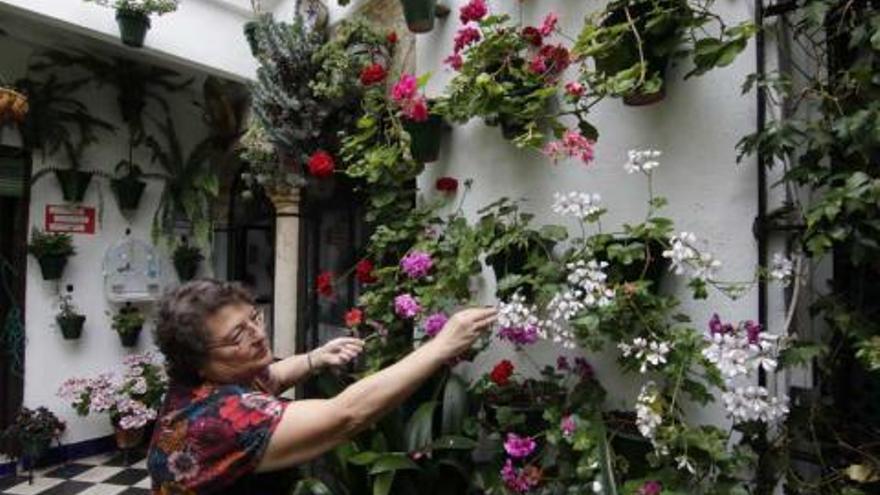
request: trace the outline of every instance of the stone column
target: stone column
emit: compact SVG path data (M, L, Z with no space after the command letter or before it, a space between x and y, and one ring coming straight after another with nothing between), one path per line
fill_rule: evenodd
M301 296L298 292L299 271L300 203L300 191L296 189L282 193L276 192L269 195L276 211L275 240L274 292L273 303L273 340L274 354L281 358L293 355L296 349L298 302Z

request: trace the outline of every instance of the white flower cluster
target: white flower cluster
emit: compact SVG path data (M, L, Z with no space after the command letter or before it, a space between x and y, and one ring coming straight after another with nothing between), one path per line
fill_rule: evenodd
M176 11L179 5L179 0L84 0L90 2L103 6L113 8L119 10L124 10L140 12L147 14L156 14L160 15Z
M666 357L670 350L669 346L666 342L658 341L649 341L641 337L639 337L633 340L631 344L621 343L617 345L624 357L628 357L633 356L640 361L640 373L645 374L650 366L656 367L667 362Z
M643 385L636 402L636 424L639 431L644 437L650 440L654 443L657 428L662 424L662 416L657 412L659 396L656 385L652 380Z
M761 368L768 372L774 372L777 366L778 346L778 337L770 334L760 333L755 341L740 330L733 333L719 334L717 333L709 337L710 343L703 351L703 355L719 369L725 379L730 380L741 377L745 377Z
M503 302L499 305L497 325L502 328L523 328L534 327L540 330L544 323L537 317L537 308L533 305L527 305L525 297L518 293L514 293L508 302Z
M648 174L659 166L659 162L656 160L661 156L662 152L655 150L628 150L628 160L624 165L624 170L629 174L640 172Z
M583 221L593 220L602 210L600 205L601 199L599 194L592 194L580 192L570 192L566 194L556 192L554 195L554 203L552 207L552 211L557 214L564 216L571 216L579 219Z
M575 348L576 344L574 336L566 323L583 310L608 306L613 302L614 291L606 285L607 276L604 271L608 263L594 260L586 261L580 260L566 265L569 272L567 279L568 287L565 291L556 294L547 306L549 321L545 322L545 326L548 330L552 330L552 338L554 342L559 343L565 348Z
M120 415L119 424L121 428L126 430L142 428L149 422L157 418L157 411L148 407L140 401L127 398L118 400L117 404L118 414Z
M736 423L751 421L773 422L787 415L789 410L784 398L770 397L766 388L758 386L749 386L745 387L736 387L731 391L725 392L722 397L725 406Z
M693 247L697 242L696 236L689 232L682 232L670 238L671 248L662 252L662 256L671 260L671 268L678 275L686 275L704 281L714 277L721 266L721 262L708 253L700 253Z
M794 266L792 261L781 253L775 253L769 271L769 276L771 280L780 282L787 286L792 280L794 273Z

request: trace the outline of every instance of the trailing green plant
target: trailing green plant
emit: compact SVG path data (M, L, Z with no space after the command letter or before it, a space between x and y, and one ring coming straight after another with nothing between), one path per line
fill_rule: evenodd
M193 278L197 272L200 263L204 260L204 256L200 248L196 246L189 245L185 238L182 242L176 247L172 255L173 263L181 280L189 280Z
M74 255L76 251L73 245L73 239L71 235L67 233L56 233L44 232L37 228L33 228L31 238L28 244L28 252L38 258L50 256L65 257Z

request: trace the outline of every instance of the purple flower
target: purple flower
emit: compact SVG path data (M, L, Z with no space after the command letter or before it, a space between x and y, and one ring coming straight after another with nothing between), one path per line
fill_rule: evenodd
M524 327L506 327L499 330L498 337L503 340L507 340L518 346L533 344L538 341L538 329L533 325L528 325Z
M567 357L563 356L559 356L557 359L557 369L561 371L570 371L571 367Z
M521 437L514 433L508 433L507 439L504 443L504 448L508 455L513 458L524 458L532 454L536 447L535 441L530 437Z
M576 422L572 415L568 415L561 420L560 427L564 436L567 438L572 438L576 430L577 426Z
M757 344L759 340L759 336L763 329L761 325L756 323L751 320L745 321L745 328L747 333L748 339L750 344Z
M442 311L431 315L426 318L423 325L424 325L425 333L431 338L435 337L443 328L448 321L448 317Z
M659 495L662 491L662 485L660 482L653 480L646 482L639 490L638 495Z
M506 461L504 466L501 471L501 476L507 488L517 493L524 493L528 491L537 484L537 481L528 475L525 470L514 468L512 461L509 457Z
M411 278L416 279L421 278L427 275L433 266L433 261L428 253L420 251L412 251L402 258L400 264L403 271Z
M711 335L722 335L729 334L734 332L734 327L730 324L724 324L716 312L712 317L709 322L709 327Z
M410 319L415 317L420 313L422 309L417 300L411 294L403 294L397 296L394 301L395 312L399 317Z

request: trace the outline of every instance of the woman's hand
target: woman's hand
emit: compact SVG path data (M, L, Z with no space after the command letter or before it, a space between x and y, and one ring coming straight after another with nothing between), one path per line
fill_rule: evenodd
M434 339L443 349L448 359L456 357L470 348L480 335L488 329L497 319L497 309L493 307L475 307L462 310L454 314L447 322L441 331Z
M348 337L342 337L330 341L315 350L311 351L311 358L313 367L317 368L342 366L354 360L362 351L364 347L364 342L360 339Z

